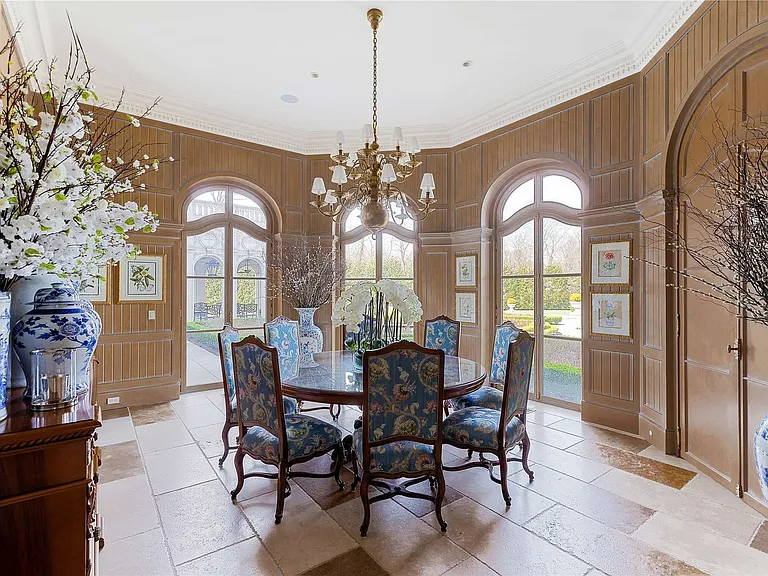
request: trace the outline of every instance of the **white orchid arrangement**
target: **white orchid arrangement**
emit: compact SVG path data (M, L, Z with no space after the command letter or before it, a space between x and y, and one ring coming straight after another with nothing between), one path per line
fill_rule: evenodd
M91 72L79 38L73 32L73 41L67 65L58 82L54 80L55 61L47 65L45 74L38 74L41 61L14 68L13 60L15 36L0 51L8 67L0 73L0 291L6 291L21 278L39 274L52 274L79 279L98 276L99 267L138 254L137 249L127 241L131 231L155 232L158 222L148 208L131 201L119 203L114 198L134 192L134 183L149 171L159 170L160 164L173 161L172 157L150 157L141 145L133 145L128 131L139 126L154 104L142 116L118 119L121 98L114 111L87 113L80 109L81 103L95 105L98 99L91 85Z
M385 279L377 282L364 282L352 285L345 288L335 303L331 320L334 326L345 325L352 335L346 345L351 349L358 350L376 348L401 339L403 327L419 321L423 314L421 302L413 290L409 287L392 280Z

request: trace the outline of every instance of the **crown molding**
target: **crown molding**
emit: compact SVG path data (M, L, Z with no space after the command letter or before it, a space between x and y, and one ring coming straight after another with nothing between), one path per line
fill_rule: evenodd
M652 22L648 32L643 34L628 47L622 42L618 42L584 58L537 82L521 88L478 110L445 124L408 126L402 127L408 134L417 136L422 149L451 148L641 71L705 0L686 0L669 15L664 11ZM147 117L163 122L306 155L327 154L332 151L336 131L306 131L272 123L252 116L232 112L196 102L179 99L164 98L154 107ZM3 0L10 26L15 29L24 23L16 44L23 62L41 60L49 61L52 47L50 26L41 3ZM144 88L133 86L122 97L121 110L136 115L142 114L155 100L155 94ZM114 80L102 78L95 83L102 107L115 107L121 98L122 86ZM349 147L360 143L360 138L349 138L349 134L357 134L359 129L346 130ZM379 133L388 135L392 128L382 127Z

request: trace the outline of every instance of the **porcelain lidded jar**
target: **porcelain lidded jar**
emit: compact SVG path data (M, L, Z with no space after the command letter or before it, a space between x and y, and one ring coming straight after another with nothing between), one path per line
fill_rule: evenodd
M39 290L35 294L33 308L21 317L13 329L13 342L14 350L23 368L28 384L24 394L27 398L31 390L29 383L32 379L32 365L31 352L40 349L78 347L76 363L77 367L77 392L81 393L89 390L89 368L100 332L100 320L95 319L95 311L80 301L77 290L68 283L61 282Z

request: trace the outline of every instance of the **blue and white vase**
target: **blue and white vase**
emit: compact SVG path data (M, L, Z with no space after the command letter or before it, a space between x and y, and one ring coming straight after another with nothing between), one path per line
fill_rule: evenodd
M754 444L754 454L757 473L764 500L768 503L768 416L767 414L758 427L755 433Z
M7 416L7 399L10 376L11 353L10 350L10 315L11 297L10 293L4 292L0 292L0 421L4 420Z
M41 289L36 292L32 309L17 322L13 329L13 346L27 379L25 397L29 397L32 373L30 352L39 349L74 347L79 347L77 355L77 392L82 393L88 391L90 363L100 334L101 323L92 307L80 300L77 291L68 283L59 282L48 288Z
M314 324L314 314L318 308L296 308L299 315L299 367L314 367L318 365L314 359L314 353L322 352L323 348L323 334L321 329Z

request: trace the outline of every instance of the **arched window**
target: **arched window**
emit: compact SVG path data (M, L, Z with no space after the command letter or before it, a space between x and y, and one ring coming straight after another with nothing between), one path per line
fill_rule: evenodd
M212 384L222 381L217 338L216 334L226 322L250 334L269 318L266 284L271 225L265 205L252 193L237 186L223 185L199 188L187 203L185 211L186 220L183 233L187 280L186 297L186 353L185 388Z
M582 206L582 194L576 181L568 175L559 173L535 172L513 183L501 200L497 214L497 242L501 275L498 286L498 309L500 321L510 320L521 328L534 334L538 338L530 393L534 398L569 403L578 407L582 398L581 357L582 317L581 310L581 229L578 213Z
M349 212L342 223L342 242L343 252L347 267L345 282L350 283L366 281L377 281L381 279L392 279L415 289L414 279L415 275L414 271L416 252L416 235L414 231L414 221L408 218L403 219L401 223L396 221L390 221L386 228L376 234L376 238L360 223L360 210L356 209ZM413 326L403 336L409 339L413 339ZM398 213L397 208L393 212Z

